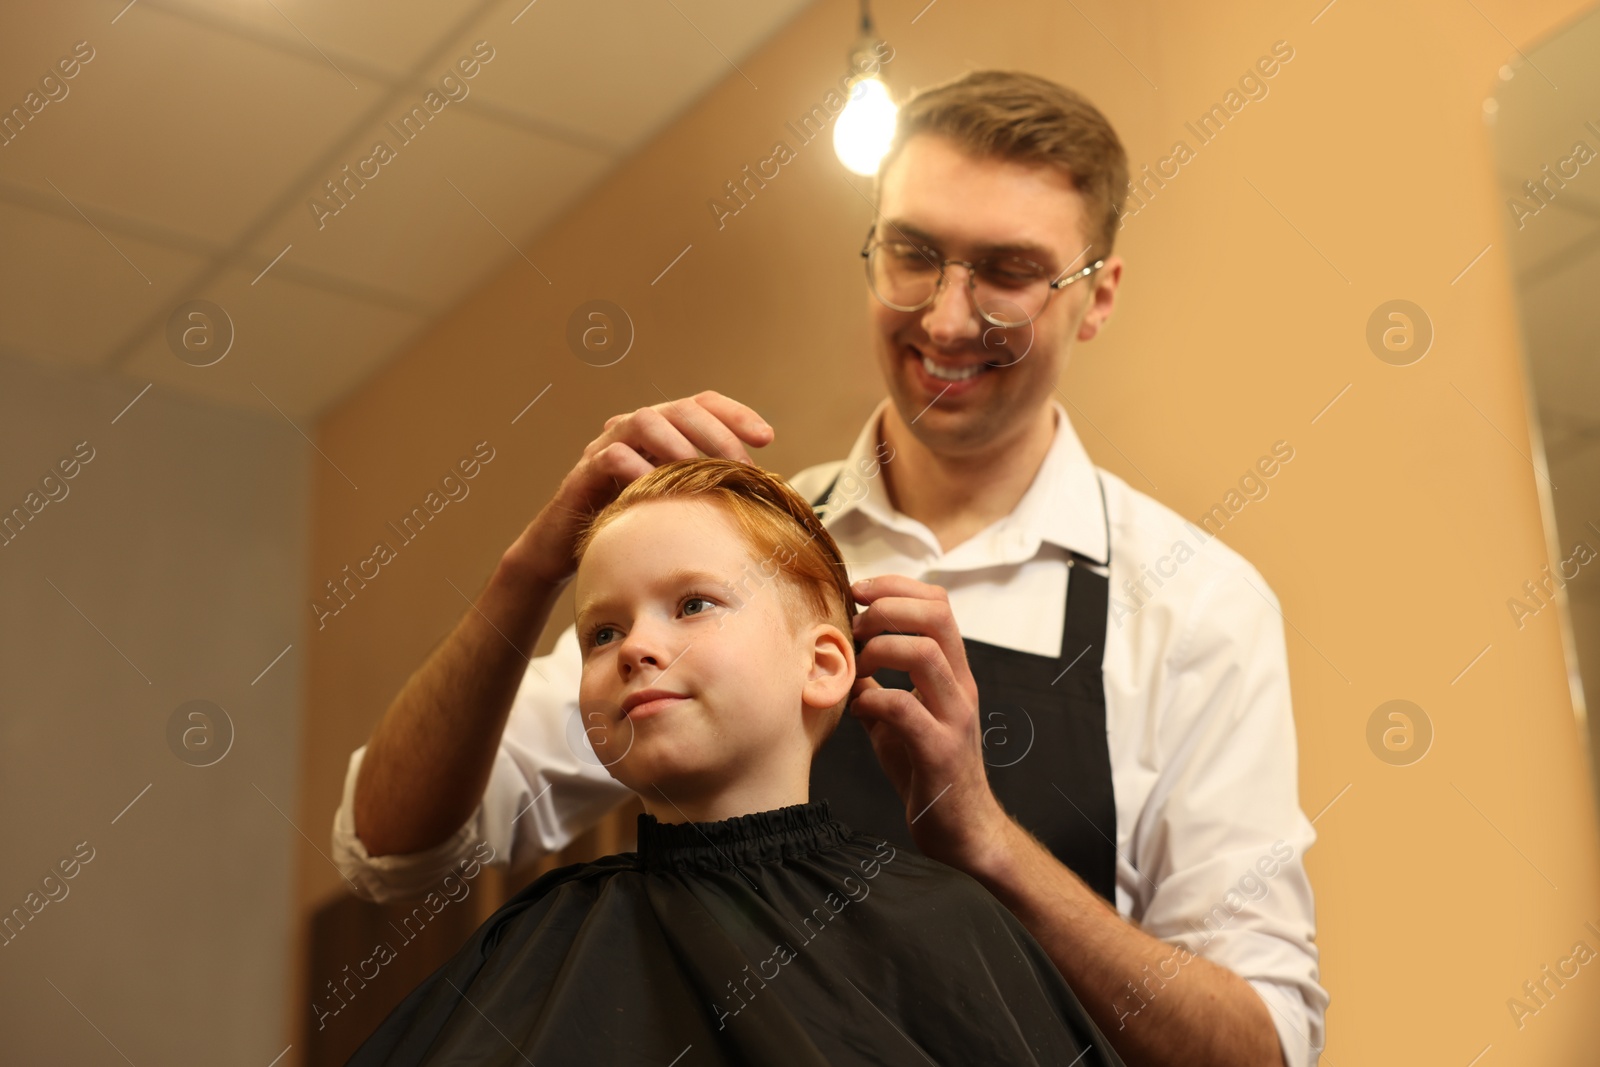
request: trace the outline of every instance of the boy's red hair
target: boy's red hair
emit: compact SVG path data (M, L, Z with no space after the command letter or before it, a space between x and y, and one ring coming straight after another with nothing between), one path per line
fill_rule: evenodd
M847 639L852 638L851 618L855 612L847 571L838 546L805 499L795 492L784 479L757 466L714 457L668 462L629 483L618 497L594 516L577 539L575 558L581 559L598 531L632 506L652 500L693 499L721 506L741 530L761 573L755 576L756 587L777 577L788 591L799 594L799 606L816 620L836 625Z

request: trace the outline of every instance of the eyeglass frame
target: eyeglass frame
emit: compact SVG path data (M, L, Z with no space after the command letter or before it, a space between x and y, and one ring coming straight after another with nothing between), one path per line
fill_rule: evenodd
M902 307L891 303L879 293L872 280L870 257L874 247L872 238L876 230L875 223L870 226L866 239L860 253L868 276L869 288L877 299L892 310L907 312L920 310L935 302L946 278L946 267L952 263L967 268L968 278L967 287L980 316L986 323L1001 328L1017 328L1027 325L1043 313L1053 293L1101 269L1105 264L1105 259L1099 259L1067 277L1060 277L1048 283L1045 299L1038 311L1021 323L996 322L976 302L977 266L998 258L993 255L983 257L974 262L945 257L938 263L939 277L932 291L926 299L916 306ZM922 250L937 252L940 250L910 241L902 241ZM1042 267L1026 256L1012 256ZM891 242L880 239L878 246Z

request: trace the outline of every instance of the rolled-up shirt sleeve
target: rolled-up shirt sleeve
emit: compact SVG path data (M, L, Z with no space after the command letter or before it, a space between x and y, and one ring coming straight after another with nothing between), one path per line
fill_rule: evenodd
M1144 930L1230 969L1251 984L1267 1006L1282 1045L1286 1067L1313 1067L1324 1044L1324 1018L1329 996L1319 983L1313 895L1302 857L1317 835L1299 806L1296 738L1291 706L1283 620L1276 597L1255 569L1242 562L1221 572L1196 599L1182 636L1174 644L1150 748L1159 764L1158 778L1133 836L1133 858L1149 889L1136 916Z
M610 775L584 729L578 700L582 661L574 627L568 626L548 655L531 660L514 699L481 803L454 835L426 851L372 857L356 834L353 819L355 785L365 745L350 756L341 802L332 827L332 860L360 897L381 902L423 895L485 841L493 850L492 864L515 868L561 849L633 794Z

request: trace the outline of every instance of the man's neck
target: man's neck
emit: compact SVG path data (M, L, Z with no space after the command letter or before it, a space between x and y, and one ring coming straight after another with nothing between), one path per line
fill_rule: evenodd
M901 420L892 404L885 407L879 430L880 441L893 449L893 462L883 466L890 501L898 511L924 524L934 533L943 551L949 551L1014 510L1038 472L1057 432L1054 408L1047 404L1023 431L974 455L944 456L926 447Z

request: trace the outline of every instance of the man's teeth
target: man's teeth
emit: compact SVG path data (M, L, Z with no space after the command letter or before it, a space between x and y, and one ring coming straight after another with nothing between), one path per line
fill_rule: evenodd
M975 364L964 368L954 369L942 367L925 355L921 357L922 366L931 376L948 381L961 381L969 379L982 372L985 364Z

